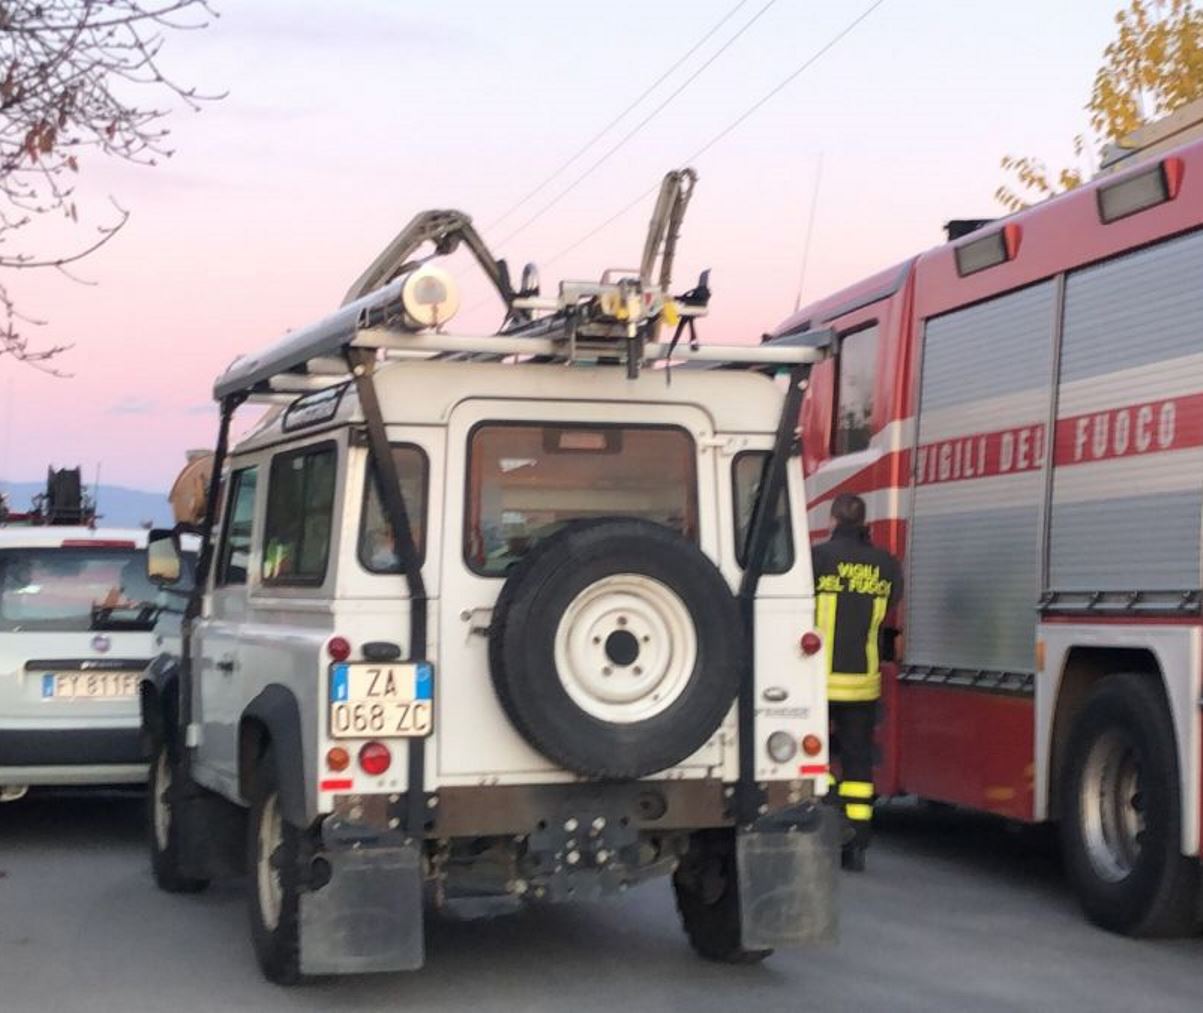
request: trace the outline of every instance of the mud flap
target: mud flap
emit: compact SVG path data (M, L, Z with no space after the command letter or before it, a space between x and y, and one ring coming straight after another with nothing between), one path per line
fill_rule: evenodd
M417 970L424 964L423 886L421 856L417 846L411 844L385 847L341 848L324 851L320 857L330 863L330 878L321 888L300 896L300 967L302 974L315 975Z
M836 942L838 931L837 885L839 878L838 823L824 807L813 805L763 819L748 830L737 833L736 852L739 887L742 944L745 949L754 950Z

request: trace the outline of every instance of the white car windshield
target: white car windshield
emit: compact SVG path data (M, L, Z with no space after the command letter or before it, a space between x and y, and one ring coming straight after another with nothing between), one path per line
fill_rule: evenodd
M77 631L111 628L150 628L162 604L163 593L146 578L145 550L129 548L49 547L0 550L0 631L38 630Z

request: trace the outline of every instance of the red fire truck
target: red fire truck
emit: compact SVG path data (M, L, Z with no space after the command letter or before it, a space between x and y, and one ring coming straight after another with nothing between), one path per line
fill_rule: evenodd
M786 343L830 342L834 355L813 369L801 418L811 529L822 537L833 496L848 490L866 498L874 540L904 559L907 576L900 661L885 673L878 782L881 795L912 794L1023 820L1059 822L1068 873L1091 920L1129 934L1164 935L1192 932L1200 920L1201 755L1200 700L1203 623L1203 142L1137 158L1080 189L1000 221L961 223L968 233L803 309L783 323L771 340Z

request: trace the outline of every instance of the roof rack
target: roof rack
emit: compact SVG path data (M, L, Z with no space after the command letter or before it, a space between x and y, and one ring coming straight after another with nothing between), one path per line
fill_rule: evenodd
M555 296L541 296L534 264L525 267L520 290L513 289L505 261L494 258L466 215L457 211L427 211L416 216L352 285L342 306L326 318L291 333L262 352L237 359L215 383L214 398L280 401L348 379L352 349L366 350L387 361L423 359L585 363L623 366L633 379L642 368L659 363L698 363L770 368L816 362L826 354L822 348L760 345L710 346L698 342L694 320L706 314L710 298L709 273L704 271L695 287L679 295L670 295L671 273L681 222L697 177L691 168L665 175L639 269L606 269L599 281L562 281ZM431 261L454 252L465 243L507 306L505 321L494 334L448 334L444 327L459 306L453 279ZM435 249L426 258L414 255L427 242ZM674 329L669 341L658 340L661 327Z

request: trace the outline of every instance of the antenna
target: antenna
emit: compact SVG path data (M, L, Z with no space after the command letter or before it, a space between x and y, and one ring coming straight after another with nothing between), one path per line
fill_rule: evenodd
M92 516L90 527L95 528L99 513L100 478L101 474L101 463L98 459L96 466L91 512Z
M803 246L798 287L793 311L797 313L801 308L804 282L806 276L819 195L823 164L823 152L818 154L810 208Z

